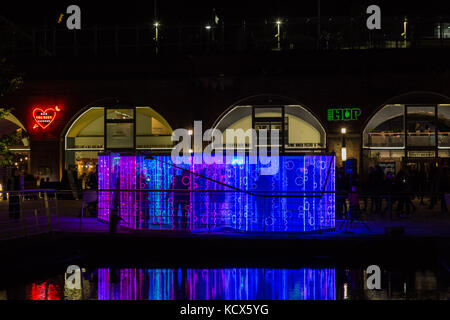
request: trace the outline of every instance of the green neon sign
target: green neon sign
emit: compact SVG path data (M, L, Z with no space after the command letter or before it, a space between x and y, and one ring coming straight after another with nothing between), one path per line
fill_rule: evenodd
M359 116L362 114L362 110L359 108L330 108L332 109L328 109L328 121L353 121L358 120Z

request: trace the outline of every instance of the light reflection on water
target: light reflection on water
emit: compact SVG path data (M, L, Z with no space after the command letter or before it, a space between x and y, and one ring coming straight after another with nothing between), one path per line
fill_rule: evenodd
M7 288L0 288L0 299L55 300L221 300L318 300L367 299L450 299L450 286L444 283L438 284L436 272L417 270L404 273L383 271L382 290L365 290L366 275L363 269L312 268L292 269L252 268L196 269L177 269L102 268L82 271L81 289L71 289L66 286L64 273L47 279Z
M176 299L199 300L254 300L258 299L279 300L335 300L335 269L123 269L118 271L117 281L111 282L111 269L99 269L98 278L98 300L171 300Z

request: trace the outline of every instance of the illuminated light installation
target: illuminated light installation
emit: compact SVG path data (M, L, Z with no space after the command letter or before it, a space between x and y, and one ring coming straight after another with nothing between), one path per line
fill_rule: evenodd
M229 268L225 269L98 269L98 300L336 300L336 288L335 269L331 268L321 269L307 269L239 268Z
M181 215L185 215L188 222L188 229L193 232L252 231L297 231L302 232L335 229L335 167L334 156L279 156L279 173L269 176L261 175L261 164L252 164L248 156L237 158L230 164L194 164L192 155L190 164L183 164L183 170L174 166L170 156L157 156L151 157L111 154L99 156L99 189L110 190L118 188L128 191L120 192L120 214L122 226L134 229L159 229L163 230L178 229ZM114 191L99 191L99 219L107 221L114 202ZM133 190L145 190L139 192Z
M60 110L58 106L55 106L55 108L43 108L37 107L33 108L32 112L33 118L34 119L36 123L33 127L33 129L40 127L45 130L46 129L52 124L55 119L57 114Z

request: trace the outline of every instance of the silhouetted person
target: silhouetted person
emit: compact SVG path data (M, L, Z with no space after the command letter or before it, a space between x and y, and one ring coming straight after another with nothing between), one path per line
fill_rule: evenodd
M64 190L65 191L70 190L69 173L67 169L66 168L63 172L62 177L60 183L60 190ZM71 198L66 196L66 194L64 198Z
M42 178L40 180L40 185L38 186L42 189L45 189L45 180L46 179Z
M431 196L429 208L431 210L433 209L438 200L439 192L440 188L442 171L441 168L438 168L434 165L433 165L430 173L431 177L430 182L430 188Z
M117 227L121 219L120 216L120 179L118 174L117 176L115 188L115 191L113 191L113 206L110 214L109 221L109 234L112 235L116 234L117 230Z
M172 189L176 190L180 190L180 192L174 191L173 194L173 203L172 216L174 220L174 225L175 229L187 230L187 224L188 220L187 216L189 212L190 202L190 193L186 191L188 191L190 187L190 177L188 172L182 169L182 172L174 177ZM181 210L181 217L178 216L178 211L179 207Z
M416 181L417 187L417 195L419 199L420 197L420 204L423 205L424 205L424 195L427 190L426 191L427 184L428 186L427 176L426 172L422 166L417 172L417 183Z
M395 193L395 178L394 174L390 171L386 173L386 177L383 184L383 187L384 193L389 196L386 198L387 202L386 208L383 210L382 215L384 215L387 211L392 212L392 207L393 203L396 199L395 198L391 196L394 191Z
M98 179L97 166L94 171L89 174L88 179L86 185L87 188L93 190L97 190L98 188ZM92 201L88 202L87 205L88 212L89 212L91 216L95 216L97 215L98 201L97 197L92 197Z
M50 178L48 177L46 177L44 185L46 189L50 189L52 185L51 186ZM54 199L52 198L56 197L56 193L54 192L47 192L48 199Z
M409 213L411 208L413 212L417 209L416 208L412 201L412 200L414 196L414 189L413 184L414 186L414 181L412 177L408 168L406 168L405 171L407 179L406 191L407 193L405 200L406 198L406 202L407 210L406 208L407 213Z
M150 217L149 198L149 191L141 191L136 194L137 198L137 206L138 204L137 210L139 218L137 222L137 227L147 225L149 221ZM145 174L140 173L137 177L137 189L139 190L148 189L148 187Z
M357 187L353 185L349 193L348 197L350 216L352 220L360 219L361 215L361 211L359 201L359 192L357 191Z
M87 187L90 189L98 189L98 175L97 166L96 169L92 172L89 174L87 183Z
M374 183L374 191L375 195L374 199L375 207L375 213L381 213L382 201L382 193L384 193L383 189L384 177L384 173L380 166L376 164L375 168L374 177L373 185Z
M348 179L345 173L345 168L340 166L337 170L336 183L336 189L337 193L336 200L336 218L341 219L345 216L344 215L347 211L346 197L345 194L348 190Z
M399 194L398 198L397 213L400 217L404 214L410 214L410 206L411 202L410 195L410 181L409 177L408 172L404 167L399 172L396 177L396 182L395 184L396 190Z
M440 187L439 191L440 193L441 209L441 213L448 212L448 210L445 196L448 194L449 190L449 179L450 179L448 166L446 166L442 169Z

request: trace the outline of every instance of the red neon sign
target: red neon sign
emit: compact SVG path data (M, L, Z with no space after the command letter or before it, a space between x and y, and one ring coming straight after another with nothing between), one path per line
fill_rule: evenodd
M54 120L55 120L57 112L60 111L59 107L55 105L55 108L46 108L45 110L39 107L37 107L33 108L32 114L34 119L36 123L33 127L33 129L40 127L43 129L47 129Z

